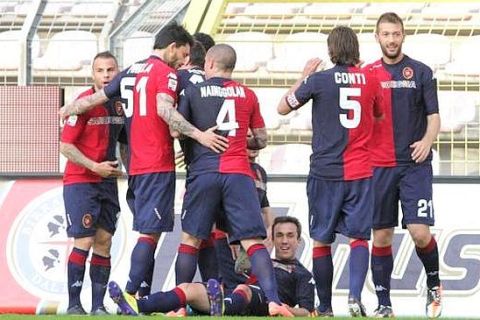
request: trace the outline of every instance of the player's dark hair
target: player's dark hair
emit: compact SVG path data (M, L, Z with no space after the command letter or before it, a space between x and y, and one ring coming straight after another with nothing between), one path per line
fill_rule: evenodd
M233 47L227 44L218 44L209 49L207 55L213 56L218 69L225 71L231 71L235 68L236 60L236 53Z
M376 33L378 34L379 25L382 23L389 23L396 24L400 24L402 29L402 33L404 33L404 28L403 21L400 16L393 12L385 12L387 13L383 13L378 19L376 25Z
M107 59L113 59L116 65L118 66L118 63L116 57L109 51L104 51L96 54L92 61L92 67L96 60L96 59L100 58Z
M344 26L338 26L333 29L330 33L327 39L327 42L330 59L334 64L346 65L350 65L352 66L358 64L360 60L359 57L359 45L357 37L355 33L351 28Z
M195 66L201 67L203 68L205 61L206 50L203 46L199 41L195 40L193 45L190 49L190 53L189 57L190 63L191 64Z
M175 22L172 22L159 31L155 38L154 49L164 49L172 43L175 43L176 47L184 46L187 44L193 47L193 38L183 26L179 25Z
M279 224L288 223L292 223L296 225L297 233L297 239L300 239L301 235L302 228L300 223L298 219L292 216L279 216L274 219L274 221L272 225L272 238L274 238L275 237L274 232L275 226Z
M211 47L215 45L215 42L213 38L209 35L205 33L199 32L198 32L193 35L193 38L198 41L204 46L206 52L207 51L211 48Z

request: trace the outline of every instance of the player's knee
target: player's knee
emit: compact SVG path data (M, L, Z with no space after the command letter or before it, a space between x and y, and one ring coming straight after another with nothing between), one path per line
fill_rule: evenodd
M377 247L385 247L390 246L392 245L393 235L393 230L387 229L382 229L378 230L373 230L373 245Z
M89 251L92 247L94 243L94 237L84 237L82 238L75 238L74 241L74 247L87 251Z
M250 302L252 298L252 292L249 286L244 284L240 284L239 286L238 284L234 291L234 293L239 293L240 291L242 295L246 298L248 302Z
M408 228L410 234L412 239L416 246L422 248L427 246L431 240L431 234L429 228L429 226L425 225L409 225Z

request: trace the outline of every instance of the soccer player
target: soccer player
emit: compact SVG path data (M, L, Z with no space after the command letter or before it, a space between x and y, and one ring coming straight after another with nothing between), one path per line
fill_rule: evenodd
M251 149L260 149L266 146L266 130L259 108L258 100L253 91L231 79L236 60L236 53L231 46L224 44L214 45L207 53L204 68L207 81L187 88L178 108L185 118L201 129L217 125L219 131L228 137L229 148L220 155L210 151L196 142L191 145L191 159L186 159L189 164L182 214L182 237L177 256L176 267L177 282L192 282L197 263L198 249L202 239L208 239L213 224L217 219L218 208L223 204L227 224L230 243L241 243L247 252L252 263L252 271L256 276L269 302L269 308L272 315L281 314L290 314L281 304L278 297L277 286L268 252L262 242L266 235L260 212L261 211L247 155L247 146ZM247 131L250 127L253 137L247 141Z
M242 284L237 286L233 292L224 298L220 286L214 278L205 283L184 283L167 292L158 292L144 298L137 300L131 296L123 293L118 285L112 281L109 285L109 294L118 305L123 314L134 315L141 313L166 312L177 309L183 310L188 303L196 312L218 316L225 315L231 316L236 315L263 316L269 315L267 300L264 293L257 285L250 285ZM314 311L314 285L311 273L295 258L297 249L300 242L301 226L297 218L286 216L275 218L272 228L273 243L275 248L275 258L273 262L276 278L279 285L279 297L293 315L306 317Z
M63 178L64 185L63 194L68 225L67 230L68 236L74 238L73 248L69 256L67 266L69 302L67 314L86 314L80 300L87 258L91 249L92 251L90 262L90 277L92 285L92 314L107 314L103 302L110 273L110 251L112 240L120 210L116 178L122 175L115 157L116 143L124 124L123 111L120 100L111 100L105 103L97 105L87 113L68 117L61 135L60 151L68 159ZM92 67L92 76L94 84L91 88L80 94L79 98L88 96L100 90L111 81L118 72L118 66L115 58L110 52L101 52L94 57Z
M322 316L333 316L331 301L332 289L333 267L330 244L335 241L335 234L339 232L350 239L350 272L348 305L351 316L365 316L365 309L361 302L361 293L368 268L369 253L367 241L370 237L373 212L373 193L371 189L372 168L368 144L373 128L374 116L381 116L379 89L378 81L368 73L355 66L359 64L359 44L353 29L341 26L333 29L327 39L329 55L334 66L326 71L315 72L321 59L315 58L308 61L303 71L303 75L279 102L277 110L281 114L287 114L303 106L308 100L312 99L312 117L313 127L312 146L313 152L310 162L310 170L307 182L307 193L309 205L310 237L314 240L313 257L313 270L319 301L318 314Z
M196 32L193 36L194 39L202 44L205 49L205 51L208 51L211 47L215 45L215 42L213 38L209 35L205 33L200 32Z
M375 73L381 83L385 104L385 120L375 124L372 142L372 155L375 168L373 180L375 199L375 206L373 228L373 245L371 261L372 274L379 305L375 313L377 317L393 317L390 296L390 283L393 266L392 243L394 227L398 225L398 201L400 200L403 214L402 227L407 228L415 244L417 254L424 266L427 277L427 295L426 312L428 317L438 317L441 312L441 285L439 277L439 260L437 244L429 229L434 223L434 213L432 199L432 171L431 162L432 156L431 147L437 136L440 126L440 121L435 79L430 68L424 64L409 57L402 53L402 46L405 36L403 22L397 14L389 12L381 15L376 23L376 37L383 54L381 59L366 67Z
M121 96L125 114L128 142L128 179L129 189L127 193L127 202L134 215L133 229L139 232L138 240L132 252L129 279L126 286L126 291L131 294L136 294L154 262L154 255L161 232L173 231L174 211L175 173L173 143L169 130L177 131L198 141L216 152L223 152L228 145L225 138L214 133L212 129L202 132L185 120L175 109L177 94L177 81L176 69L183 64L193 42L193 38L182 26L172 23L163 28L156 36L152 55L146 59L135 63L123 71L107 86L93 95L84 98L62 108L60 113L61 117L73 113L79 114L86 111L94 105Z

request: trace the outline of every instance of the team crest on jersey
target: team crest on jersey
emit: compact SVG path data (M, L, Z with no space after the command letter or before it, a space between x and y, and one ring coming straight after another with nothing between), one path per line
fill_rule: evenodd
M410 67L405 67L404 69L403 67L402 73L403 77L407 80L411 79L413 77L414 73L412 68Z
M74 126L75 126L78 119L78 116L76 115L70 115L67 120L66 124L73 127Z
M123 108L121 100L118 100L114 102L114 107L115 111L118 116L122 116L124 115Z
M167 77L168 77L168 83L167 85L170 90L175 91L177 90L177 75L174 73L169 73Z
M85 213L82 218L82 225L87 229L92 227L93 225L93 219L92 214L89 213Z

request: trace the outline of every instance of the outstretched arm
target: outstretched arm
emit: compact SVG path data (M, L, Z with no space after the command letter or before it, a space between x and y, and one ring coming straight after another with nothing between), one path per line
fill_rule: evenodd
M104 103L108 101L108 97L105 94L104 90L102 89L93 94L83 97L63 106L58 113L62 120L66 119L69 115L82 114L96 106Z

